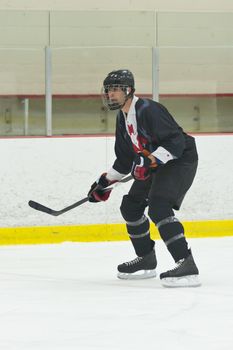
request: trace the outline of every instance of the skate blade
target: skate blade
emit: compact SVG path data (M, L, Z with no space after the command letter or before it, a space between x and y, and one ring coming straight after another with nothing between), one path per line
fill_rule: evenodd
M128 280L132 280L147 279L156 277L156 270L143 270L133 273L126 273L118 272L117 277L120 279Z
M201 283L198 275L188 275L190 276L174 277L169 277L161 279L161 284L165 287L175 288L182 287L197 287L201 285Z

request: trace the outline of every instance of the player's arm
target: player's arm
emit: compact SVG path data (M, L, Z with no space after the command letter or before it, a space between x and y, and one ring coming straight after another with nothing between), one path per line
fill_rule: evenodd
M169 161L173 159L180 158L184 152L185 146L185 140L184 136L183 131L176 122L170 114L165 107L158 104L159 105L154 106L155 110L150 110L148 116L147 116L152 136L156 140L159 145L151 154L156 158L159 163L165 164Z

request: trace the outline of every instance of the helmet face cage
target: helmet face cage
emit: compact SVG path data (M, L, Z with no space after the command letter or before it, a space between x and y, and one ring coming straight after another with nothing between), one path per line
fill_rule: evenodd
M125 69L124 70L120 69L122 70L118 70L110 72L105 79L103 83L102 93L102 97L103 103L108 109L113 110L119 109L123 107L126 101L133 96L135 90L134 87L134 79L133 75L129 70ZM109 97L109 92L110 88L113 92L115 87L115 89L121 89L124 93L124 98L122 102L112 101ZM130 92L128 92L128 88L132 88Z
M115 110L119 109L123 107L127 99L130 97L131 93L132 92L128 93L128 88L130 87L126 85L113 84L109 85L104 85L102 89L102 99L104 106L105 106L110 110ZM109 98L109 91L112 90L110 91L118 90L118 89L122 90L124 93L124 97L122 101L118 101L112 100Z

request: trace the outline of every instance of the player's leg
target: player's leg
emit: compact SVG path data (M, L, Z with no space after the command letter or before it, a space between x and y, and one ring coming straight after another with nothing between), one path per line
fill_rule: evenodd
M150 236L150 224L148 219L144 213L145 209L147 206L147 197L151 182L151 180L146 181L135 181L127 195L123 197L121 208L122 215L126 222L127 231L135 251L137 258L131 261L126 262L118 266L118 277L124 279L138 279L155 277L156 273L155 270L157 263L154 248L154 242Z
M196 286L200 284L198 277L199 272L194 261L191 251L188 247L184 232L184 228L182 224L175 216L173 208L179 209L183 199L187 191L191 185L196 172L196 165L198 164L184 166L177 163L170 163L157 171L154 176L149 197L149 215L151 219L156 225L162 239L166 245L168 250L177 264L175 268L166 272L161 274L160 278L164 286L169 286L173 287L182 286Z

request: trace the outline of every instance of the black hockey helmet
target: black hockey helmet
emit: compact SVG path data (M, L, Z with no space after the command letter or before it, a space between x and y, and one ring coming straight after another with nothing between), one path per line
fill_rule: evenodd
M134 77L131 71L130 71L126 69L120 69L122 70L117 70L110 72L104 80L103 84L104 86L115 85L124 85L129 87L134 88Z
M133 96L135 90L135 86L134 77L132 73L132 72L127 69L121 69L119 70L115 70L110 72L104 80L103 85L102 94L103 102L106 107L111 110L114 110L122 108L127 100ZM109 99L108 94L109 89L114 87L117 87L123 89L121 90L125 92L125 98L124 102L120 104ZM128 88L131 88L129 92Z

